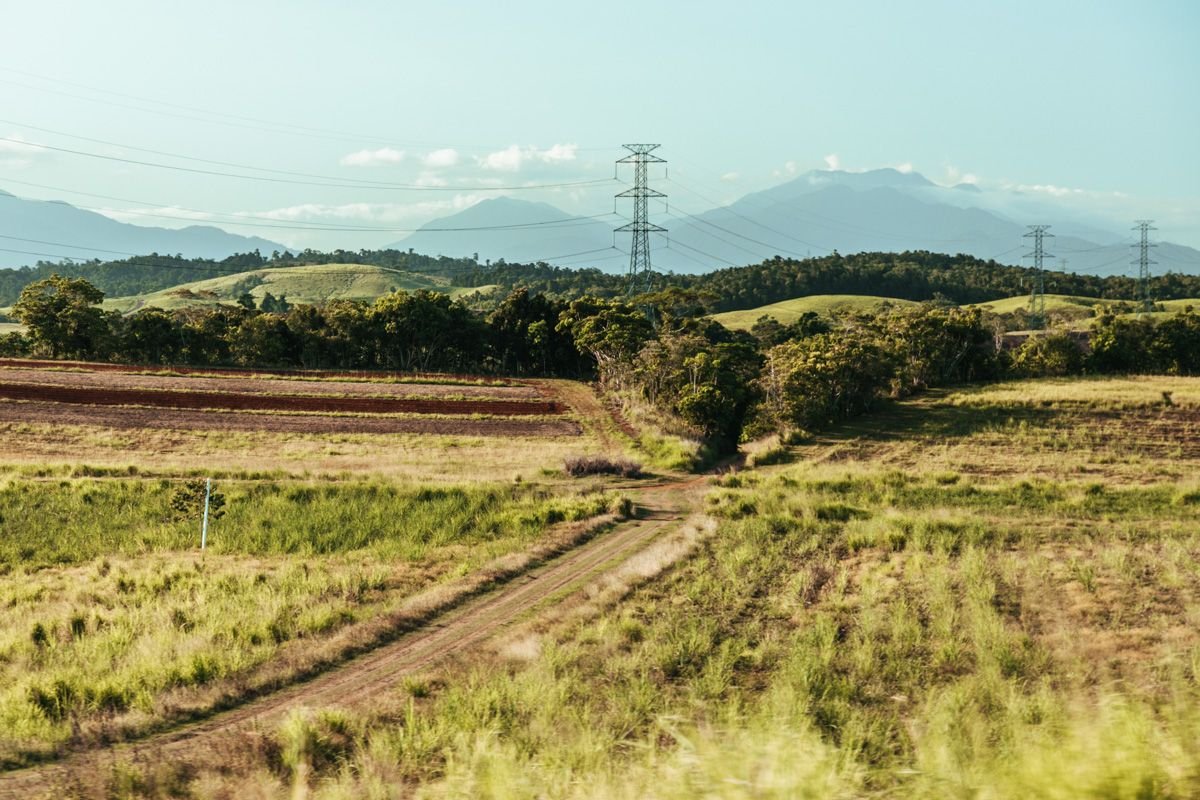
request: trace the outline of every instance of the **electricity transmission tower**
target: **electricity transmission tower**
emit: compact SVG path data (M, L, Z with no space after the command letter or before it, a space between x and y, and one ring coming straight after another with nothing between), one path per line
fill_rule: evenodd
M649 188L648 183L647 168L649 163L667 163L664 159L651 154L660 144L624 144L624 148L630 151L630 155L618 160L617 164L630 163L634 165L634 184L632 188L618 194L617 198L632 197L634 201L633 221L616 229L619 232L632 232L632 243L630 258L628 292L632 294L649 291L651 280L651 265L649 241L649 232L666 232L665 228L648 222L648 198L664 198L665 194Z
M1153 302L1150 292L1149 282L1150 276L1150 266L1156 263L1149 258L1150 248L1158 246L1149 241L1149 232L1157 229L1153 227L1153 220L1136 220L1136 226L1133 230L1140 231L1140 243L1134 246L1139 248L1139 256L1136 261L1130 262L1139 266L1139 287L1143 312L1153 311Z
M1053 238L1053 234L1045 233L1052 226L1046 225L1028 225L1029 231L1022 238L1033 238L1034 250L1030 253L1025 254L1025 258L1033 257L1034 261L1034 273L1029 310L1029 322L1031 330L1039 330L1045 327L1046 321L1044 287L1044 259L1055 257L1044 251L1044 238Z

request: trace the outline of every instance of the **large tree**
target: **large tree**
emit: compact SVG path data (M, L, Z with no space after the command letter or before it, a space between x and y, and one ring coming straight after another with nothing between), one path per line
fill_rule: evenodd
M53 357L70 357L87 358L101 354L110 332L108 321L99 307L105 294L83 278L65 278L56 274L25 286L13 308L13 315L27 327L29 337L35 346L48 349Z

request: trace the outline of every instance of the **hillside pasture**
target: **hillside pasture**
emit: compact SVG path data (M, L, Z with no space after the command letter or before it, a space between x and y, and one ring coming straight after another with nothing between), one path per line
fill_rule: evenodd
M232 305L246 292L259 304L268 292L277 298L284 297L292 304L322 305L336 299L369 302L396 290L413 291L424 289L446 293L454 297L476 293L487 294L495 287L464 288L454 286L446 279L368 265L330 263L326 264L262 269L188 283L151 293L124 297L106 298L103 309L129 313L145 307L155 307L168 310L197 306Z
M731 329L748 331L761 316L769 316L786 325L795 321L807 313L816 313L825 317L842 312L875 312L888 307L898 308L915 305L914 301L867 295L811 295L770 304L750 309L725 312L712 315L712 319Z

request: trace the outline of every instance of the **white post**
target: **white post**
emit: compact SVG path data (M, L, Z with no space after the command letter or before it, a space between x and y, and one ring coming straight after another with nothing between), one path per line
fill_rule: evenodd
M204 505L202 523L202 529L201 550L205 550L207 533L209 509L209 502L211 490L211 477L206 480L206 488Z

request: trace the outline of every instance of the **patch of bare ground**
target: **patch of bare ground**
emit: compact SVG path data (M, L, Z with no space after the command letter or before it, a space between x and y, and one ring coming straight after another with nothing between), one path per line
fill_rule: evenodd
M183 391L152 389L125 389L94 386L67 386L0 382L0 398L104 406L142 406L181 409L207 409L329 413L501 415L514 416L558 415L566 408L556 401L434 398L397 398L251 394L243 392Z
M1165 577L1163 544L1144 544L1136 548L1100 549L1063 544L1044 544L1031 557L1032 568L1022 572L1019 590L1022 599L1018 621L1025 631L1090 686L1119 685L1151 695L1161 691L1172 660L1200 645L1200 576L1182 570L1177 576ZM1189 555L1193 564L1200 556L1200 552Z
M0 379L3 383L117 390L157 390L342 397L417 398L457 397L479 399L535 400L547 396L532 385L506 386L404 383L288 379L267 377L215 377L200 375L183 376L105 371L70 371L0 366Z
M578 436L582 432L579 424L569 419L526 419L494 417L348 416L330 416L318 414L252 413L161 408L146 408L33 401L16 402L0 400L0 423L44 423L142 430L148 429L228 431L259 431L285 433L413 433L420 434L513 437L545 437Z

